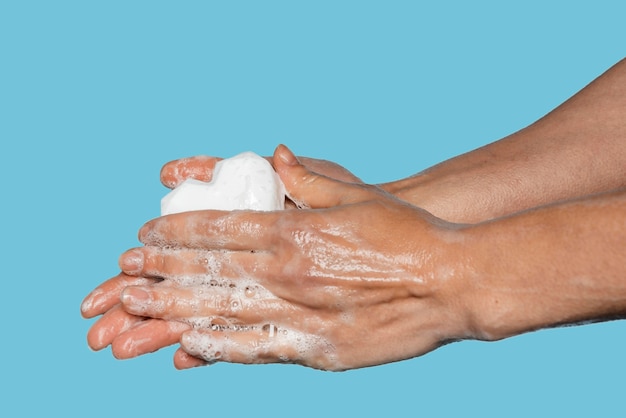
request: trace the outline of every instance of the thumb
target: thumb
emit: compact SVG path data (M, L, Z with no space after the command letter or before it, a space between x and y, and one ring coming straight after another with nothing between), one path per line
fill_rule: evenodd
M288 197L300 208L323 208L359 202L372 199L375 193L370 186L358 183L353 183L337 180L314 172L306 168L286 146L281 144L275 149L273 161L275 169L285 186Z

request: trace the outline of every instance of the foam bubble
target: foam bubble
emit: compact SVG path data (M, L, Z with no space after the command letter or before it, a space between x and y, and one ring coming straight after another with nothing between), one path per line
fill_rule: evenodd
M161 215L165 215L196 210L248 210L271 211L284 209L286 192L283 183L268 161L252 152L244 152L231 158L219 161L214 168L211 182L204 182L193 179L186 180L161 199ZM217 309L222 310L241 311L248 299L276 299L274 295L255 281L242 275L235 283L219 276L221 265L219 261L209 254L196 261L208 268L199 284L194 277L179 277L175 279L179 284L190 285L196 282L196 297L200 300L207 296L197 291L203 287L208 289L208 293L213 294L221 288L230 290L232 297L219 299ZM185 335L182 344L187 352L210 362L228 360L228 349L233 343L228 337L228 332L245 332L255 330L259 326L239 324L218 316L200 317L195 316L185 320L194 330L210 330L214 332L223 332L220 338L213 338L208 334L194 331ZM285 329L279 335L279 328L273 324L266 324L267 332L272 340L289 337ZM248 354L251 360L255 358L255 347Z

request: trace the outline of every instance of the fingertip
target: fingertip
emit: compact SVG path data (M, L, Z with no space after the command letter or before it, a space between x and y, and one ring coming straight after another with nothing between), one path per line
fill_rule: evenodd
M174 219L178 219L176 215L186 215L186 213L178 213L154 218L146 222L138 231L138 240L145 246L153 245L160 246L163 242L163 236L160 232L162 229L167 228L170 222L173 222Z
M180 182L180 178L176 174L176 167L179 160L174 160L176 161L171 161L164 164L160 171L160 179L162 184L167 187L171 189L175 188L178 184Z
M275 168L284 185L289 199L294 202L297 207L302 209L307 208L317 208L333 206L337 204L340 198L340 194L328 193L343 183L312 171L303 165L291 150L283 144L279 144L276 149L274 156Z
M154 227L155 219L154 219L147 222L139 229L138 234L138 239L142 244L147 245L151 242L149 238L152 231Z
M111 344L111 353L115 359L120 360L124 360L136 357L138 356L135 349L133 349L132 344L132 340L128 338L124 335L121 335L114 339Z
M147 288L139 286L129 286L122 291L120 296L121 304L128 313L136 315L143 315L147 313L149 305L153 299Z
M101 350L113 342L117 336L134 326L140 319L127 313L118 305L110 310L94 323L87 333L87 341L90 348L95 351Z
M203 360L196 357L190 355L181 348L178 348L174 354L173 362L174 366L177 370L182 370L205 366L209 365L209 363Z
M295 166L300 164L299 160L295 155L288 147L283 144L279 144L276 149L274 155L274 162L279 161L283 163L288 166Z
M87 334L87 343L91 350L96 351L101 350L109 345L113 339L112 336L115 330L113 328L115 324L103 324L100 320L90 328Z
M183 158L166 163L161 169L160 176L162 184L169 188L174 188L187 179L192 178L203 181L210 181L216 164L222 158L201 155L192 157Z
M181 348L189 355L194 357L198 357L207 362L213 363L221 357L222 351L217 346L217 340L213 338L211 334L192 329L183 333L180 339Z
M192 329L184 332L183 333L180 340L182 349L188 354L190 354L189 351L190 346L194 343L194 339L200 334L199 332Z
M144 256L143 252L140 248L136 248L127 251L120 256L118 262L120 268L125 274L133 276L138 275L142 271L144 262Z
M81 316L86 319L89 319L95 316L93 313L93 303L94 305L93 299L92 292L84 298L82 302L81 301L80 310Z
M138 338L132 331L136 329L144 323L141 324L131 330L125 330L117 334L112 340L110 344L111 346L111 352L114 357L119 360L124 360L134 358L157 350L151 348L152 339L148 338Z
M302 185L310 185L318 176L302 165L296 156L287 146L280 144L275 150L273 158L275 169L285 187L288 198L299 208L309 208L310 206L302 196L303 192Z
M106 291L101 285L87 295L80 305L81 316L86 319L90 319L96 316L104 313L114 306L117 302L115 297L117 296L114 292Z
M103 344L103 335L105 330L101 328L100 329L91 327L87 334L87 343L90 349L94 351L98 351L104 348L107 344Z

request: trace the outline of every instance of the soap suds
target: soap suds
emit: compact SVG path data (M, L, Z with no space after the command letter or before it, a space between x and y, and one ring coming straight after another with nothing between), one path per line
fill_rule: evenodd
M196 314L181 320L192 326L193 330L184 335L181 345L188 354L201 358L208 362L240 360L244 358L249 362L258 363L273 359L284 362L297 362L309 358L323 359L322 363L335 364L337 360L334 347L324 338L294 330L280 327L273 323L261 320L254 324L242 324L238 317L248 316L250 307L268 304L265 309L280 299L250 277L244 268L237 268L236 260L231 264L229 254L221 252L203 254L193 261L204 268L203 281L198 277L175 277L176 283L191 286L198 304ZM214 168L211 182L187 179L161 200L161 215L197 210L250 210L271 211L284 209L286 190L281 180L267 160L251 152L245 152L234 157L219 161ZM258 225L241 223L237 220L237 228L245 228L248 235L253 235ZM333 270L345 270L346 266L329 266L318 260L322 268ZM313 245L309 236L303 235L300 244L304 247ZM232 231L233 225L222 225L217 222L214 227ZM298 207L307 207L301 202L296 202ZM234 221L231 214L226 220ZM202 314L204 306L206 314Z

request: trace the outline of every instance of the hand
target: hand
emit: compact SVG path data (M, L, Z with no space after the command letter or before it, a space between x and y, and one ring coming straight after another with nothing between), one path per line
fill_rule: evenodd
M111 344L113 355L119 359L125 359L151 352L178 342L183 331L190 328L181 322L171 322L152 319L137 316L127 313L121 308L119 296L122 290L128 286L138 285L156 284L161 280L130 276L122 273L103 283L95 289L86 297L81 306L81 313L86 318L92 318L101 314L103 316L93 324L87 336L88 344L93 350L100 350ZM175 365L180 368L194 367L203 363L181 352L175 355Z
M126 359L148 353L173 344L179 341L180 336L188 327L176 321L167 321L156 319L148 319L130 314L121 309L119 302L120 293L126 286L155 283L160 280L142 278L121 273L100 285L85 298L81 307L81 312L85 319L103 315L91 328L88 334L88 345L96 351L111 345L113 355L120 359ZM172 161L164 165L161 171L161 181L166 187L173 188L189 177L204 181L210 181L216 163L221 158L204 156L197 156ZM303 164L311 170L324 175L349 182L361 182L356 176L337 164L323 160L301 157ZM188 355L179 349L174 356L174 363L177 368L182 369L204 364L205 363ZM286 208L295 208L294 204L289 200ZM265 157L272 163L272 157Z
M122 257L121 264L133 275L166 279L169 285L132 286L123 291L122 301L125 310L135 315L183 322L194 327L182 335L181 344L184 351L210 363L220 361L247 363L288 362L329 370L342 370L391 362L423 354L451 340L473 337L470 315L463 301L466 283L462 278L463 250L455 235L456 227L400 200L375 187L333 180L309 171L284 147L278 147L274 160L275 167L291 196L309 206L311 210L260 213L248 211L232 212L204 211L177 214L156 219L146 224L140 232L140 240L147 246L131 250Z

